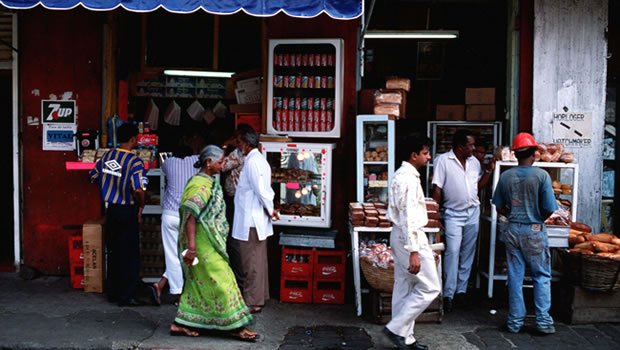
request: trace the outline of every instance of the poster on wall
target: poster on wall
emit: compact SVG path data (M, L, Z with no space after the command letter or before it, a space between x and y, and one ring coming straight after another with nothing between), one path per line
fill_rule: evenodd
M592 143L592 112L582 112L562 111L562 112L553 112L552 133L553 131L553 143L563 144L566 147L580 148L591 147Z
M43 150L50 151L71 151L75 150L75 145L74 136L77 131L77 126L74 124L57 124L43 123Z
M76 122L75 110L76 110L76 100L41 100L42 104L41 119L43 124L52 123L75 124Z

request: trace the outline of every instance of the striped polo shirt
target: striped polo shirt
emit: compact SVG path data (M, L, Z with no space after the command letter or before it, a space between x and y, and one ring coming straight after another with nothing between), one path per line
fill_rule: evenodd
M194 165L199 159L198 155L194 155L183 158L173 157L169 158L162 163L161 169L166 176L166 188L162 202L162 208L165 210L170 210L178 213L180 205L180 200L185 187L189 179L200 170L194 167Z
M133 191L140 188L145 189L142 180L146 178L143 163L139 158L128 150L118 148L107 151L103 156L95 165L89 174L91 182L99 185L101 194L103 201L111 204L124 205L128 205L133 204Z

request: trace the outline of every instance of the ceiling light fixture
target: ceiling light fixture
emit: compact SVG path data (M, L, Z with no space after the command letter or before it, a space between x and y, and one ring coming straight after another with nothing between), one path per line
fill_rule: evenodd
M205 77L222 78L231 78L234 73L232 72L205 71L200 71L180 70L164 70L164 75L177 76Z
M367 30L364 34L364 39L454 39L459 37L459 30Z

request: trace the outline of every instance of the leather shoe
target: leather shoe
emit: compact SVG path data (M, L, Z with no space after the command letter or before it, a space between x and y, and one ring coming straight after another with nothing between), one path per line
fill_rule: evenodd
M420 344L418 341L415 342L409 345L409 349L418 350L428 350L428 346Z
M118 306L123 307L130 307L143 306L146 304L143 302L133 298L125 301L123 301L118 303Z
M386 327L383 327L383 332L389 339L397 348L402 350L406 349L410 349L409 344L408 346L405 342L405 338L397 335L392 332Z
M443 310L446 312L451 312L453 309L453 299L448 297L444 297L443 300Z

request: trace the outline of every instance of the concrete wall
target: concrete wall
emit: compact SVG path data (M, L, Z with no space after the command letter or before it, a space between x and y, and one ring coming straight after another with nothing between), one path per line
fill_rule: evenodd
M581 148L571 147L579 166L579 202L577 206L577 219L593 226L596 231L600 225L600 216L602 169L602 140L604 124L605 97L607 64L607 44L605 33L608 20L608 0L535 0L534 45L533 133L538 142L553 142L553 112L561 112L565 106L569 111L590 112L592 117L592 142L590 146Z

